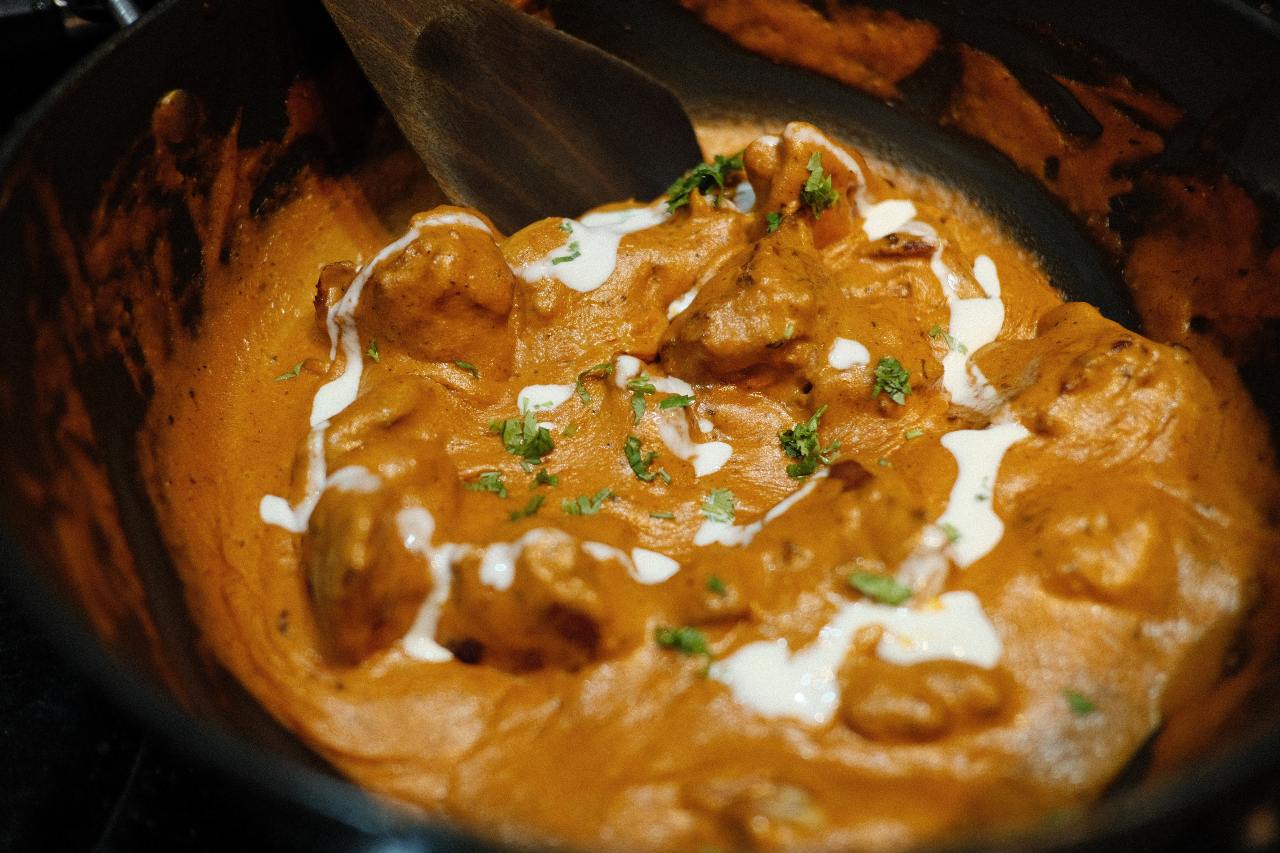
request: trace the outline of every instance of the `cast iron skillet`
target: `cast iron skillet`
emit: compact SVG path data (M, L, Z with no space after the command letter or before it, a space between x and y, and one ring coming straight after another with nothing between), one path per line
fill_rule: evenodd
M203 655L138 477L133 437L146 407L148 386L134 387L118 358L84 362L75 376L94 422L93 458L109 475L126 541L136 559L156 637L123 622L109 643L95 636L73 594L53 533L58 506L18 497L15 477L40 483L61 461L46 439L56 423L32 417L39 363L35 353L35 324L53 319L69 283L50 222L55 219L73 241L86 233L89 217L114 169L129 170L131 146L147 129L156 99L178 87L200 99L209 133L224 134L238 115L242 147L281 139L285 128L284 99L296 76L313 79L341 119L285 152L258 191L262 206L304 164L338 173L385 145L385 117L317 0L169 0L98 53L21 125L0 153L0 293L8 314L0 346L0 422L5 493L0 559L7 582L29 602L51 635L115 696L188 749L303 810L372 834L410 838L431 849L484 846L456 831L415 821L346 783L262 712L234 681ZM950 180L1006 222L1042 256L1057 285L1131 327L1138 322L1112 262L1042 189L992 150L935 124L953 67L945 53L904 84L905 100L892 108L816 75L776 65L738 49L674 5L658 0L559 0L551 5L559 26L637 64L672 87L695 116L746 114L811 121L878 154ZM1033 0L963 3L904 0L887 4L940 24L947 36L997 55L1073 130L1087 135L1097 129L1049 75L1078 71L1082 56L1101 57L1189 111L1159 164L1171 169L1194 169L1206 155L1195 144L1209 125L1228 127L1212 157L1268 205L1280 198L1280 30L1267 18L1229 0L1112 3ZM1192 837L1235 831L1236 804L1280 778L1280 693L1274 684L1257 702L1253 725L1174 779L1137 790L1141 760L1103 803L1079 819L1031 837L989 839L988 846L1042 849L1162 849ZM200 255L174 220L177 287L193 293L191 323L199 318ZM1274 427L1280 403L1275 359L1265 357L1243 370ZM166 688L160 660L183 704Z

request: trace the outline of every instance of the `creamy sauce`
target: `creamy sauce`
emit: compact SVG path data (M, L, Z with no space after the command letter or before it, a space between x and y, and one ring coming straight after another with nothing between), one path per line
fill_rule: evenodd
M793 654L786 640L755 642L742 647L714 667L711 675L731 688L736 699L768 717L791 717L818 725L829 723L840 705L841 693L836 673L849 652L856 631L867 626L882 626L885 631L875 650L881 659L903 666L934 660L963 661L988 669L996 665L1001 651L1000 639L972 592L947 592L923 608L893 607L861 601L842 604L836 617L821 629L817 641Z
M830 366L838 370L846 370L855 366L864 366L870 363L870 354L866 347L859 342L837 336L830 349L828 355L828 362Z
M658 225L668 217L663 204L653 206L589 214L577 221L565 220L561 227L567 237L565 245L549 252L538 260L515 269L516 274L528 281L552 277L574 291L586 293L596 290L608 280L616 267L619 244L624 236Z

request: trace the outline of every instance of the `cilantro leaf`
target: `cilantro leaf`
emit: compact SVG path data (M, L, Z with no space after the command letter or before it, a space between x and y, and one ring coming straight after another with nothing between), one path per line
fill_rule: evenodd
M575 436L579 427L577 423L570 422L572 423L567 424L562 433L562 437L571 438Z
M675 519L676 517L672 512L649 512L648 515L653 518L671 520Z
M494 471L481 473L476 482L463 482L464 488L474 491L487 491L497 494L499 498L507 498L507 489L502 481L500 472Z
M714 593L718 596L723 597L727 595L727 588L722 580L717 575L713 575L706 581L706 586L708 590Z
M810 174L800 194L800 199L810 207L816 219L821 217L822 212L836 204L839 200L839 195L833 188L831 177L824 174L821 164L822 160L820 152L814 152L807 165Z
M278 376L273 381L277 382L298 377L305 362L298 362L292 371Z
M559 486L559 480L558 475L550 474L544 468L537 470L534 481L530 484L530 491L534 490L540 485L548 485L554 487Z
M1079 692L1069 688L1063 690L1064 696L1072 713L1078 716L1083 716L1091 714L1096 711L1096 705L1090 698Z
M604 487L593 497L589 498L585 495L580 495L576 500L564 499L561 505L562 512L572 515L593 515L599 512L603 505L604 501L614 497L614 492L608 487Z
M624 453L630 466L634 472L637 478L645 482L650 482L660 475L668 485L672 480L663 468L655 472L649 472L649 467L660 454L652 451L641 455L640 450L643 441L635 436L628 436L624 445Z
M655 629L655 641L661 647L674 650L685 656L700 655L711 655L705 634L701 630L691 627L685 627L673 628L660 626Z
M633 391L632 400L632 407L634 415L634 421L637 425L642 418L645 410L645 402L644 395L656 393L656 388L647 374L642 374L626 382L626 387Z
M871 398L875 399L882 392L886 393L893 401L901 405L905 405L905 396L913 393L909 383L910 373L895 357L883 356L874 371L875 381Z
M509 515L510 520L514 521L523 518L530 517L535 514L543 503L545 499L543 495L538 494L531 497L529 501L523 509L511 511Z
M960 532L953 524L945 523L939 526L943 532L951 543L957 542L962 537Z
M721 155L716 155L713 164L699 164L682 177L674 182L667 190L667 213L674 213L677 208L687 203L691 193L695 191L707 192L713 188L718 188L723 192L726 178L734 171L740 171L744 168L742 151L731 157L727 158ZM716 201L717 208L719 204L719 195Z
M904 440L911 440L919 437L924 434L923 430L917 429L909 429L904 432Z
M942 330L940 324L935 323L928 334L931 339L944 338L949 350L959 352L962 354L968 354L968 348L964 344L958 343L956 339L951 335Z
M707 500L702 506L702 512L712 521L723 523L731 523L734 519L737 500L732 491L726 488L716 488L710 493Z
M380 363L380 355L376 339L372 339L369 346L364 354L373 359L376 363Z
M695 400L694 396L688 395L673 395L661 400L658 407L662 410L690 406Z
M542 458L553 450L555 445L547 429L538 425L534 411L528 411L523 419L491 420L488 426L489 431L502 437L504 448L511 454L522 457L525 463L536 465L541 464Z
M574 241L568 244L567 248L570 254L566 256L560 256L552 258L552 264L555 265L575 260L581 256L580 245L578 241Z
M913 595L912 589L892 578L862 571L855 571L848 576L848 581L850 585L866 596L884 604L895 605L901 604Z
M787 475L797 478L809 476L822 464L829 464L839 458L839 454L835 452L841 444L837 440L825 449L821 447L817 434L820 418L828 407L824 405L804 424L797 424L790 429L778 433L782 450L786 456L801 461L787 465Z
M590 405L592 401L591 397L584 384L584 379L594 373L599 372L605 377L613 372L613 365L609 363L600 363L578 374L575 390L584 405Z
M771 234L776 231L780 224L782 219L782 214L778 212L766 214L765 220L766 218L767 227L766 234Z
M455 361L455 365L461 369L473 375L474 378L478 380L480 377L477 368L472 364L461 361Z

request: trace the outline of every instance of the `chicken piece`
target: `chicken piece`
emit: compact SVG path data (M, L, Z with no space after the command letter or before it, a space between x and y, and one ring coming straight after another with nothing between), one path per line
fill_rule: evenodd
M510 320L514 294L514 276L495 240L496 232L451 219L465 217L475 222L481 221L473 211L445 206L414 217L409 227L420 233L402 249L377 262L362 287L354 314L362 338L376 340L383 354L402 352L420 361L441 362L467 361L488 376L505 377L510 371L517 341ZM325 329L331 309L358 279L357 268L347 263L325 266L316 291L317 322Z
M590 663L619 655L643 642L650 594L629 577L626 561L606 554L604 545L589 554L580 539L555 529L533 528L514 543L498 543L471 555L455 568L453 590L441 616L436 640L448 648L466 650L472 661L516 672L552 667L573 671Z
M398 521L399 512L408 508L426 508L436 519L448 519L455 513L460 495L459 475L440 442L401 438L386 440L372 449L365 448L343 455L344 466L334 471L310 518L300 552L326 654L339 664L353 665L400 640L411 628L419 609L436 585L427 556L407 548Z

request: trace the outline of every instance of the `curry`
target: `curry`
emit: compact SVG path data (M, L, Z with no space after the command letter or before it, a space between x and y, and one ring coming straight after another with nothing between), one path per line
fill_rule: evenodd
M212 652L273 715L358 784L489 837L596 849L897 849L955 834L1032 823L1091 803L1162 724L1202 699L1231 664L1275 537L1266 515L1275 480L1264 430L1241 430L1233 413L1251 409L1238 386L1209 380L1186 347L1149 340L1059 296L1031 256L971 205L938 185L885 170L806 124L791 124L700 166L653 204L619 203L575 219L550 218L505 237L479 211L443 206L413 216L403 234L389 230L355 180L306 174L279 210L228 239L225 286L206 290L198 334L180 340L158 376L144 439L144 472L196 619Z

